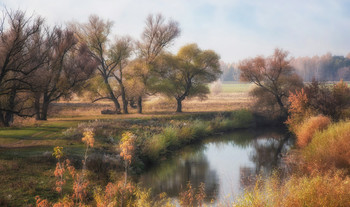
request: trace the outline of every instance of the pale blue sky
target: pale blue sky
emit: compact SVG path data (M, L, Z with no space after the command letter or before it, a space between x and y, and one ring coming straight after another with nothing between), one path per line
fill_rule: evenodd
M179 22L182 30L181 37L177 39L172 48L175 52L181 46L187 43L196 42L202 49L212 49L219 53L225 62L237 62L242 59L260 54L265 55L271 54L274 48L279 47L289 51L293 57L320 55L330 52L336 55L347 55L350 51L350 1L342 0L206 0L93 0L0 0L0 5L9 9L19 9L44 16L49 24L57 23L62 24L73 19L82 22L86 22L90 14L96 14L104 18L114 21L114 33L118 35L128 34L138 39L143 29L145 17L151 13L160 13Z

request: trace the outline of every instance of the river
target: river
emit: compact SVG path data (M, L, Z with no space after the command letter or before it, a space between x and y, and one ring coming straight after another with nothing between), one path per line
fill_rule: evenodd
M151 188L154 196L164 192L172 199L176 202L179 194L185 188L187 183L190 182L194 188L198 188L201 182L205 184L205 191L207 196L205 200L206 204L225 203L229 203L234 200L246 190L254 186L257 174L263 177L269 176L274 169L283 169L284 165L281 158L283 153L287 152L293 144L293 140L289 139L285 129L270 128L258 129L240 130L229 134L217 135L207 139L200 143L186 147L167 160L162 161L141 175L138 182L145 188Z

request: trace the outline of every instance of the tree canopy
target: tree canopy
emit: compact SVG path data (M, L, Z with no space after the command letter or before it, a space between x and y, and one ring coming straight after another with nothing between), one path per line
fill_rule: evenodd
M257 87L250 93L258 98L257 106L269 110L273 113L278 113L282 117L287 117L288 113L288 105L287 100L290 91L294 91L304 85L300 77L295 73L295 69L290 64L290 60L288 57L288 52L279 49L275 49L274 54L266 58L261 56L244 60L239 65L241 72L241 80L254 83Z
M161 78L154 87L158 91L166 96L175 98L177 102L177 112L182 112L182 101L187 97L205 97L209 92L208 83L214 82L216 80L220 77L221 73L219 61L220 58L218 54L211 50L202 50L195 44L189 44L184 46L178 51L177 55L167 54L163 55L158 64L158 72Z

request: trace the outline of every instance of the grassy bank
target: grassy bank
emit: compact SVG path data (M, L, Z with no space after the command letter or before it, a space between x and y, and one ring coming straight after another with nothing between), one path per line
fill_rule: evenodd
M55 118L45 122L37 122L26 126L0 129L1 144L0 153L0 168L2 188L0 190L0 205L21 206L34 203L36 194L53 201L57 200L60 196L55 192L54 171L56 161L52 156L52 149L56 146L64 146L65 158L69 158L78 169L81 167L81 162L84 151L84 146L81 141L82 132L87 128L95 129L95 146L91 151L87 162L87 166L90 172L89 177L93 185L99 185L103 186L119 177L123 170L117 147L123 132L130 131L137 135L137 152L131 168L131 173L140 173L150 164L165 158L183 146L197 141L214 134L240 128L252 127L255 123L253 115L247 109L231 112L215 112L172 114L145 115L141 116L127 115L118 116L118 119L114 119L109 116L103 116L96 120L92 120L87 117L67 118Z

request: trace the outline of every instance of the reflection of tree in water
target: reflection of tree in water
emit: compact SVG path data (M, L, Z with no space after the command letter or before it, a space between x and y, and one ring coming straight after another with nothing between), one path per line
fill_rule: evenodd
M140 181L144 187L151 187L154 195L164 192L166 192L169 197L177 197L181 191L185 189L188 182L190 182L194 188L198 189L200 183L205 183L205 191L207 196L206 200L211 200L217 193L219 187L217 175L215 170L209 168L209 164L207 158L204 154L204 145L199 145L200 149L195 150L191 149L191 152L185 152L182 154L180 159L174 159L164 162L159 166L153 170L150 171L141 176Z
M218 199L220 199L221 194L228 190L226 184L231 179L240 179L240 183L236 183L242 190L255 184L256 176L259 173L270 173L272 169L279 165L280 153L285 147L286 139L283 131L279 133L272 129L275 133L264 130L255 129L253 130L242 130L228 135L214 136L211 139L207 139L203 144L193 145L181 151L181 154L171 159L162 162L159 166L152 167L148 172L143 174L139 181L147 188L152 188L152 192L156 195L162 192L166 192L168 196L173 198L177 197L189 181L190 181L194 188L198 188L201 182L205 183L207 196L207 201L210 201L214 195L218 195ZM222 177L220 170L220 157L207 157L209 149L214 150L227 152L226 156L230 156L228 149L237 150L247 159L246 154L250 152L249 161L241 166L239 165L227 166L228 169L239 170L239 178L234 176L238 176L234 171L232 175L235 178L228 178ZM212 162L216 160L218 165L210 163L211 166L219 166L219 168L210 168L208 159ZM219 176L223 184L219 186ZM232 162L240 157L233 157ZM215 151L211 151L211 155L214 155ZM231 154L237 156L237 153ZM225 157L224 159L231 159L229 158ZM222 162L227 164L228 162Z
M253 150L250 155L250 159L255 165L255 167L240 167L240 177L241 189L246 189L250 188L255 185L257 175L267 176L275 169L281 167L281 154L285 152L291 145L291 141L290 137L284 134L274 133L265 133L255 138L251 143Z

